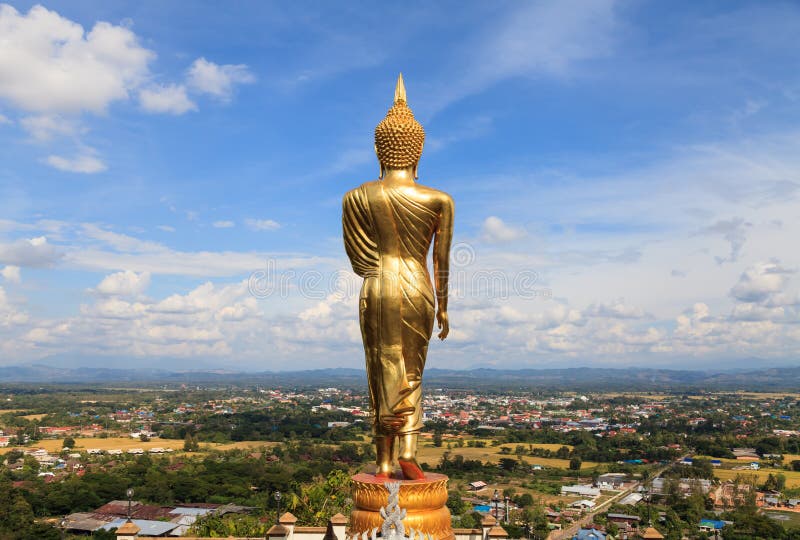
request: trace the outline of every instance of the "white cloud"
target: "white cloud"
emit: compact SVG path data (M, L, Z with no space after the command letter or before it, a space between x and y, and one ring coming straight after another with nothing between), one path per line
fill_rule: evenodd
M7 265L0 271L0 275L7 281L13 283L17 283L17 284L21 282L21 276L20 267L12 265Z
M9 301L4 288L0 285L0 327L25 324L28 320L28 316L26 313L18 311Z
M130 29L98 21L87 34L82 26L38 5L31 8L27 14L21 14L11 6L4 4L0 6L0 71L0 97L27 111L77 113L84 111L102 113L111 102L128 99L130 91L141 83L148 75L148 64L155 56L153 52L141 46L135 34Z
M614 36L619 24L615 11L617 3L613 0L601 0L585 3L578 0L566 0L559 2L533 1L516 4L516 8L505 14L499 19L487 24L487 31L478 36L473 36L462 52L463 58L456 73L436 93L438 102L433 102L433 110L439 109L452 102L481 91L498 82L513 77L565 77L571 75L582 62L608 56L614 48Z
M158 225L157 228L158 229L165 232L175 232L176 229L174 227L166 225Z
M46 158L46 163L59 170L66 172L90 174L98 173L107 170L107 166L99 159L91 155L86 154L80 155L73 158L68 158L61 156L51 155Z
M190 111L198 110L196 104L190 100L183 85L170 84L168 85L160 85L142 89L139 93L139 100L142 107L145 111L153 113L166 113L176 115L180 115Z
M213 222L212 226L216 228L231 228L235 226L235 222L228 220L219 220L221 221L217 221Z
M731 295L738 300L744 302L765 302L774 294L782 291L793 271L781 267L775 263L759 263L747 269L741 276L739 280L731 290Z
M705 235L721 235L730 245L730 254L726 257L715 256L715 259L718 264L736 262L739 258L742 249L747 239L747 229L752 227L752 223L746 222L742 217L735 217L729 220L720 220L709 226L700 229L696 234Z
M100 294L110 296L136 296L141 294L149 287L151 274L147 272L138 273L127 270L106 276L97 286L94 291Z
M9 118L2 114L0 114L0 125L7 124L11 124L12 122Z
M525 236L525 230L507 225L503 220L495 216L489 216L484 222L482 226L481 233L483 240L491 243L498 242L508 242L519 239Z
M270 231L279 229L282 226L277 222L270 219L247 219L245 223L246 223L249 228L256 231Z
M254 83L255 78L249 71L247 66L242 64L234 65L230 64L224 65L219 65L200 57L192 64L187 73L187 84L195 91L212 95L226 101L230 99L236 84Z
M20 124L34 139L40 142L49 141L55 136L73 135L79 130L74 121L70 120L58 115L36 115L22 118Z
M249 295L246 282L219 285L206 283L184 294L176 294L159 301L144 299L129 301L116 296L98 298L94 303L83 305L79 316L39 322L21 337L21 341L33 348L34 356L47 354L53 351L68 350L85 354L118 355L164 359L172 357L195 358L208 357L225 358L237 351L243 351L253 357L263 345L256 336L262 335L266 328L256 300ZM123 278L123 290L130 284L128 278Z
M610 304L595 304L588 307L586 311L587 315L595 317L617 318L624 319L637 319L645 316L644 311L639 307L626 304L623 300L618 300Z
M44 267L51 266L62 257L62 253L54 246L47 242L47 238L42 236L29 239L22 239L9 243L0 243L0 263L4 263L7 265L23 267Z

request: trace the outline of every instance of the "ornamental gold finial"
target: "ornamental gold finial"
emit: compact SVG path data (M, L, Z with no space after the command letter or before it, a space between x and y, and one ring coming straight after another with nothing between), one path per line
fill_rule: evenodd
M385 169L399 169L416 166L421 156L424 143L425 132L423 128L415 118L412 110L408 107L405 87L402 75L400 73L396 86L393 106L388 111L386 116L375 129L375 148L381 167L381 175Z
M395 91L394 104L396 104L400 101L407 102L406 92L403 78L402 73L400 73L397 82Z

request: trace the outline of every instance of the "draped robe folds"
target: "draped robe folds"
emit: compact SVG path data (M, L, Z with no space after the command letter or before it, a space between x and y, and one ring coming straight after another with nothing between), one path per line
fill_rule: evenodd
M419 432L422 427L421 381L435 316L434 293L426 262L432 239L438 223L438 215L422 197L416 197L415 188L386 186L379 182L372 182L348 192L343 200L343 228L345 247L355 273L364 278L359 301L359 317L365 353L375 435L399 435Z

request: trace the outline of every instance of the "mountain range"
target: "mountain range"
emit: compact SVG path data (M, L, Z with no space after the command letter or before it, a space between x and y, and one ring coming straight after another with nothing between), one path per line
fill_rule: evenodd
M634 367L623 368L503 369L484 368L467 370L437 369L426 369L424 381L427 388L478 390L601 391L617 390L636 391L664 391L675 392L705 390L796 391L800 388L800 366L753 369L703 371L658 369ZM362 387L366 385L365 371L359 369L338 368L277 372L239 372L227 370L209 370L176 371L151 369L84 368L61 368L43 365L0 367L0 383L112 385L124 386L137 385L173 385L188 384L279 387Z

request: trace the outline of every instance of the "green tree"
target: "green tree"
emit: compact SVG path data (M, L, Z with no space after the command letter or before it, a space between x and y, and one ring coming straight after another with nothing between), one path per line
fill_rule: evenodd
M574 471L578 471L580 470L582 465L582 461L580 457L575 456L570 459L569 465L569 469Z
M434 431L433 438L433 443L435 447L442 447L443 443L443 434L441 430L437 429L438 430Z
M74 448L76 443L75 442L74 438L67 436L64 440L62 446L62 448L70 448L70 449Z
M451 491L448 495L447 506L450 510L452 515L456 516L460 516L466 512L471 508L469 504L463 500L461 494L456 491Z

